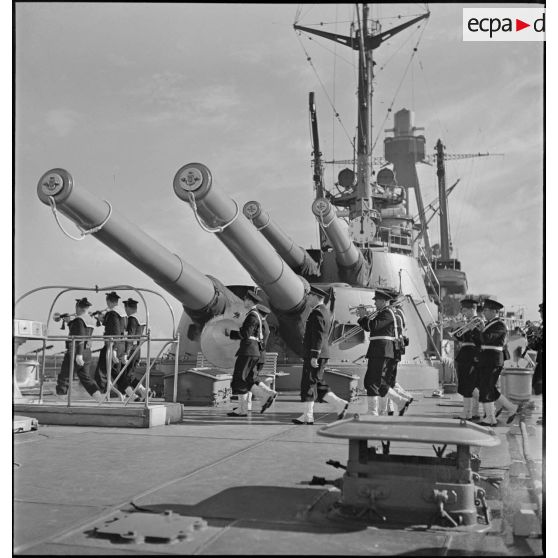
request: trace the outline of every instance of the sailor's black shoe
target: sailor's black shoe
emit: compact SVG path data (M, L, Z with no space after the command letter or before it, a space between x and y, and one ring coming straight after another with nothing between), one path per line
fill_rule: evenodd
M497 421L493 422L495 423L490 423L483 420L484 421L479 422L478 424L482 426L491 427L495 427L499 425L499 422Z
M292 419L292 423L298 425L305 425L305 424L309 425L313 425L314 423L313 421L309 422L302 421L298 419Z
M227 412L227 416L234 417L245 417L249 416L247 414L243 414L237 413L233 411L228 413Z
M399 412L399 416L403 416L412 402L414 401L414 398L411 398L406 402L404 406Z
M518 404L516 411L507 418L506 424L511 424L517 415L518 414L522 411L522 403Z
M338 420L342 420L345 416L349 406L349 403L347 402L342 410L338 415L337 418Z
M261 408L260 413L264 413L272 404L276 398L278 394L276 392L271 395L268 398Z

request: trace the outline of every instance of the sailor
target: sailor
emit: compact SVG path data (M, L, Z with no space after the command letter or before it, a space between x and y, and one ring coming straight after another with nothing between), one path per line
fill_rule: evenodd
M91 354L90 341L82 339L74 342L74 368L82 385L86 390L96 401L100 402L104 399L98 385L90 376ZM76 317L72 319L63 318L68 324L68 333L69 337L90 337L93 331L93 325L89 323L89 320L86 313L91 304L86 298L76 299L75 311ZM68 390L70 365L72 357L72 343L69 339L66 343L66 351L57 380L56 391L57 395L66 395Z
M103 335L106 337L115 336L123 336L126 328L126 313L117 305L120 297L115 291L106 294L106 299L107 309L102 313L101 323L104 327L104 331ZM111 344L111 340L107 340L100 352L95 375L96 382L104 393L107 387L107 353ZM112 354L108 355L111 362L111 378L116 378L120 370L120 361L124 352L124 344L122 340L114 340L112 343Z
M388 305L392 297L390 292L376 288L374 298L377 311L370 317L363 306L356 309L359 316L358 322L364 331L370 332L370 343L366 355L368 362L364 383L368 398L368 412L378 417L381 409L385 409L387 402L385 398L389 393L392 400L400 407L399 416L403 415L411 402L399 396L389 384L391 378L396 356L395 348L397 320L393 311Z
M499 313L503 306L494 296L483 300L483 314L487 321L485 326L480 332L476 342L480 349L478 357L479 402L484 406L485 418L479 424L485 426L497 426L498 422L495 415L495 402L499 403L509 413L507 424L511 423L520 410L520 406L512 404L508 399L499 392L496 386L504 363L504 347L507 336L507 329L505 324L499 317Z
M392 297L389 303L389 308L393 311L396 320L394 350L394 358L387 376L386 381L389 387L388 394L386 398L387 405L381 414L393 415L396 406L398 408L402 416L414 400L411 394L407 393L397 382L397 369L409 341L406 335L406 322L404 313L401 307L395 303L400 293L388 291Z
M325 368L329 359L329 338L332 326L332 314L325 304L326 299L329 299L331 294L317 287L312 286L308 298L308 303L314 305L306 321L303 339L303 365L300 396L304 406L304 413L291 421L298 425L314 423L313 411L315 402L331 402L335 407L338 420L344 419L349 403L336 395L329 387L324 380Z
M466 331L461 334L456 333L451 335L459 342L459 348L454 360L457 374L458 386L457 391L463 398L463 408L462 413L459 418L467 420L473 420L473 397L474 391L478 386L478 371L476 367L478 360L479 350L480 332L481 324L479 326L471 330ZM478 301L470 296L464 298L460 301L462 314L468 322L477 317L477 311ZM481 417L476 416L477 419Z
M539 312L541 320L541 325L534 335L530 338L528 348L537 351L536 364L532 380L532 387L535 395L540 395L543 390L545 375L545 358L544 335L544 318L545 304L543 301L539 306Z
M271 312L268 308L261 304L257 304L249 310L239 331L231 331L225 330L225 335L229 334L231 339L240 339L240 345L236 355L236 359L231 384L232 394L238 396L239 407L228 413L228 416L237 417L246 417L248 409L248 396L250 392L264 401L260 410L261 414L271 405L277 396L277 392L269 388L265 383L256 381L254 376L260 357L264 335L263 317Z
M121 378L118 389L126 394L128 398L135 399L144 399L146 395L147 391L144 386L140 384L134 373L140 359L140 351L135 352L140 344L140 337L143 333L145 325L138 320L136 313L137 313L138 301L129 298L123 302L125 312L127 316L126 333L125 350L121 360L122 364L126 367Z

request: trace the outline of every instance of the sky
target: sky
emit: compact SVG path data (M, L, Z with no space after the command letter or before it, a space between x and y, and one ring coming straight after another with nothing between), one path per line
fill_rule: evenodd
M171 181L181 165L198 160L210 168L216 186L242 204L256 198L300 245L316 247L317 227L311 212L312 192L311 148L308 119L308 91L315 91L323 159L348 158L353 154L347 136L354 135L356 60L352 51L323 40L300 37L291 29L298 9L296 4L202 4L34 3L18 2L15 6L15 87L14 298L42 285L108 286L122 283L162 291L154 282L91 236L79 242L68 239L58 227L49 208L37 200L36 187L41 174L57 166L69 170L77 187L109 201L117 212L138 224L146 233L204 273L218 277L226 284L253 284L246 271L217 239L200 229L189 206L175 197ZM508 308L525 306L528 318L538 319L537 306L542 299L543 117L543 42L462 42L462 4L433 4L427 25L406 30L375 51L374 136L380 134L373 154L382 155L383 130L394 126L391 118L384 120L397 90L392 112L404 107L414 111L414 124L423 128L429 154L440 137L449 153L501 152L505 155L447 162L447 186L461 180L449 199L452 242L468 278L470 292L496 294ZM341 21L324 29L347 34L352 5L304 5L300 24ZM16 317L45 321L55 291L28 297L16 307ZM393 25L392 16L424 13L423 3L375 8L372 13L386 28ZM170 336L169 312L153 297L149 303L153 335ZM418 165L424 203L433 201L437 193L435 167ZM74 293L61 298L54 311L73 311ZM94 308L105 308L104 296L92 294ZM431 244L437 242L437 219L431 221ZM181 304L169 295L178 320ZM62 216L65 228L76 235L75 226ZM332 104L344 125L334 123ZM404 73L420 35L418 51ZM335 177L328 167L326 181L330 186ZM305 48L317 72L306 60Z

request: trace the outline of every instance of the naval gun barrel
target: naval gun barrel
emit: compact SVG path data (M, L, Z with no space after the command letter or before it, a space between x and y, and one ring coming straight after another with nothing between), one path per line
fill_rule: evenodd
M38 197L44 204L49 205L70 219L83 230L88 230L103 243L150 277L165 290L179 300L187 311L203 321L223 312L227 304L227 299L233 300L236 296L215 279L204 275L160 244L123 216L114 211L108 202L102 201L86 191L75 187L72 175L64 169L56 168L45 173L39 181L37 189Z
M312 205L312 211L316 217L322 229L325 233L333 248L342 279L351 284L366 286L366 280L365 273L367 267L361 252L353 243L347 231L343 226L340 219L336 214L335 210L332 204L324 198L316 198Z
M296 273L307 276L310 275L319 276L320 272L318 264L308 253L305 249L295 243L291 237L278 225L274 222L267 211L263 209L260 203L256 201L249 201L244 205L243 210L244 215L250 220L275 249L279 255Z
M205 165L198 163L190 163L179 169L174 178L173 185L176 196L190 204L199 223L206 231L214 233L248 272L256 283L266 292L273 307L283 313L297 312L303 309L306 301L307 283L293 272L264 237L256 232L246 217L241 213L237 204L232 198L213 188L212 175Z

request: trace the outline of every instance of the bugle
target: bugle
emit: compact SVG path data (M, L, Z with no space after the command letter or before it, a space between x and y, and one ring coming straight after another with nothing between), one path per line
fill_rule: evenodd
M58 312L53 314L53 321L56 322L62 321L61 329L65 331L65 325L66 321L64 320L77 316L77 314L75 313L58 313Z
M449 333L452 337L456 335L460 336L467 332L475 329L479 329L480 327L484 326L484 320L479 316L475 316L470 320L466 322L455 330Z
M102 325L101 320L106 312L110 309L106 308L102 310L97 310L89 313L89 316L95 319L96 321L96 326L98 327Z

